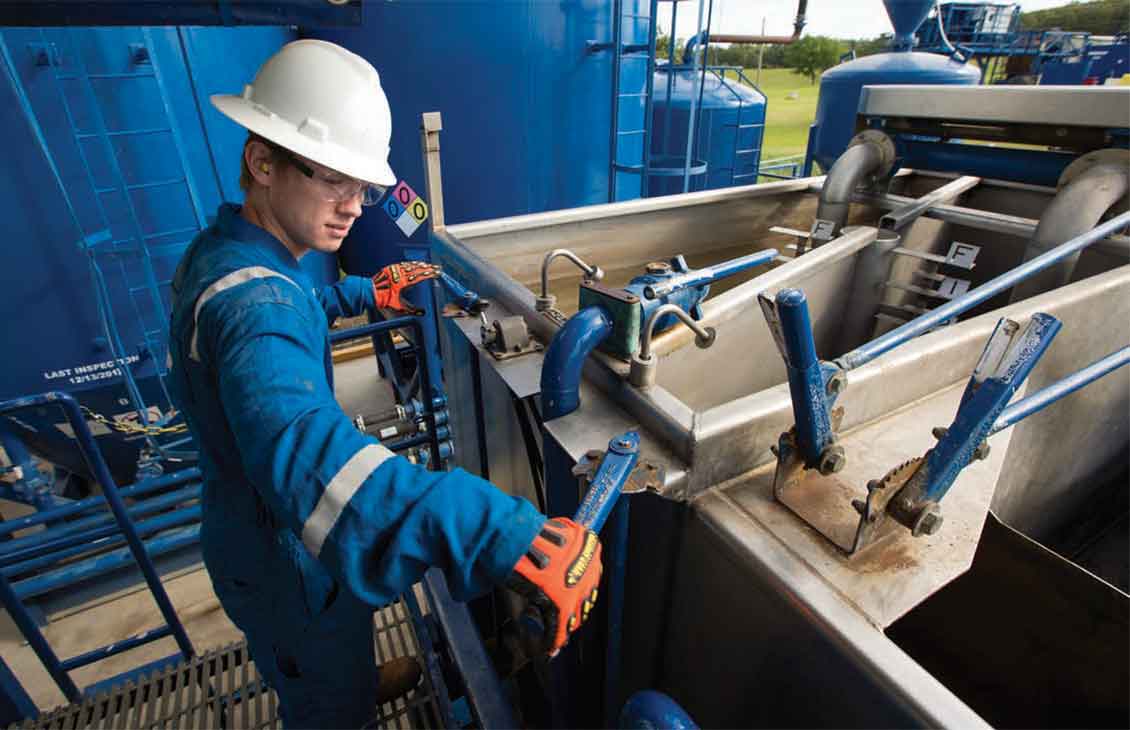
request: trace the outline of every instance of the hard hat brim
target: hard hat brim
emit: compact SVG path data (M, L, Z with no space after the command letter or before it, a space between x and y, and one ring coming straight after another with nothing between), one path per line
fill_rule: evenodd
M217 110L241 126L303 157L348 176L372 184L388 187L396 184L397 179L386 159L367 157L329 142L319 142L299 133L294 125L279 117L266 114L258 109L249 101L240 96L224 94L210 95L210 100Z

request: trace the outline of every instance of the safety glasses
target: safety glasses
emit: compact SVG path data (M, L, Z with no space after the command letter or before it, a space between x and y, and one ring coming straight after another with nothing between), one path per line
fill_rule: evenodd
M348 201L359 195L361 196L361 204L366 207L376 205L384 195L386 188L354 179L320 166L316 169L313 165L302 160L289 151L283 150L289 162L313 183L324 201L338 203Z

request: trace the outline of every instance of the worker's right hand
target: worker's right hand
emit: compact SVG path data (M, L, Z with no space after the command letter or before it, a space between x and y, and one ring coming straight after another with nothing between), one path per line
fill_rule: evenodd
M374 300L377 307L381 309L391 309L399 312L422 313L421 311L402 300L401 296L404 290L429 279L437 278L440 274L439 267L428 263L410 261L393 264L385 267L372 278Z
M555 518L547 521L527 552L516 564L509 582L510 587L524 596L541 612L544 621L543 648L553 657L587 618L596 600L602 570L600 541L593 532L567 518Z

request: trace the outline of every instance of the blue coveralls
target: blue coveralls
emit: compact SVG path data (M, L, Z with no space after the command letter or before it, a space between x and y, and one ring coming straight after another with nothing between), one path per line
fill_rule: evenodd
M442 568L456 598L467 599L504 580L540 529L545 518L526 500L506 495L489 483L460 470L448 473L429 472L395 455L355 427L334 400L328 326L337 316L355 316L374 304L370 280L356 276L316 291L288 250L270 234L240 217L238 206L224 204L214 225L199 234L186 252L175 276L170 344L172 393L199 447L204 478L201 541L204 560L224 610L248 638L251 655L264 678L279 691L281 718L288 727L357 728L374 716L376 682L371 613L410 588L430 565Z

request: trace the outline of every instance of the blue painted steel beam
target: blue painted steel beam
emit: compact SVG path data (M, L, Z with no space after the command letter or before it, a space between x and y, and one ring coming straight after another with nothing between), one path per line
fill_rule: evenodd
M1022 399L1003 410L990 431L991 435L1011 426L1023 419L1038 412L1058 400L1117 369L1130 363L1130 346L1127 346L1066 377L1052 385Z
M611 334L613 327L612 320L604 309L594 305L579 311L564 324L554 337L546 351L541 374L540 384L544 419L548 421L571 413L579 407L579 389L584 362L592 351Z
M6 578L0 575L0 600L18 628L57 685L69 701L76 702L81 698L80 692L61 665L59 658L53 651L11 585Z
M168 626L162 626L97 649L64 660L60 663L64 670L69 671L124 652L145 644L171 635L172 629Z
M900 157L899 166L942 172L951 172L991 179L999 179L1055 187L1064 169L1076 158L1077 154L1043 150L1033 150L937 141L909 140L901 137L897 140Z
M941 325L992 297L1011 288L1033 274L1045 269L1130 225L1130 212L1126 212L1005 273L998 276L965 294L925 314L838 358L835 363L845 370L850 370L863 365L902 344Z
M38 709L22 685L1 656L0 658L0 724L7 726L17 724L24 720L36 717L39 713Z

